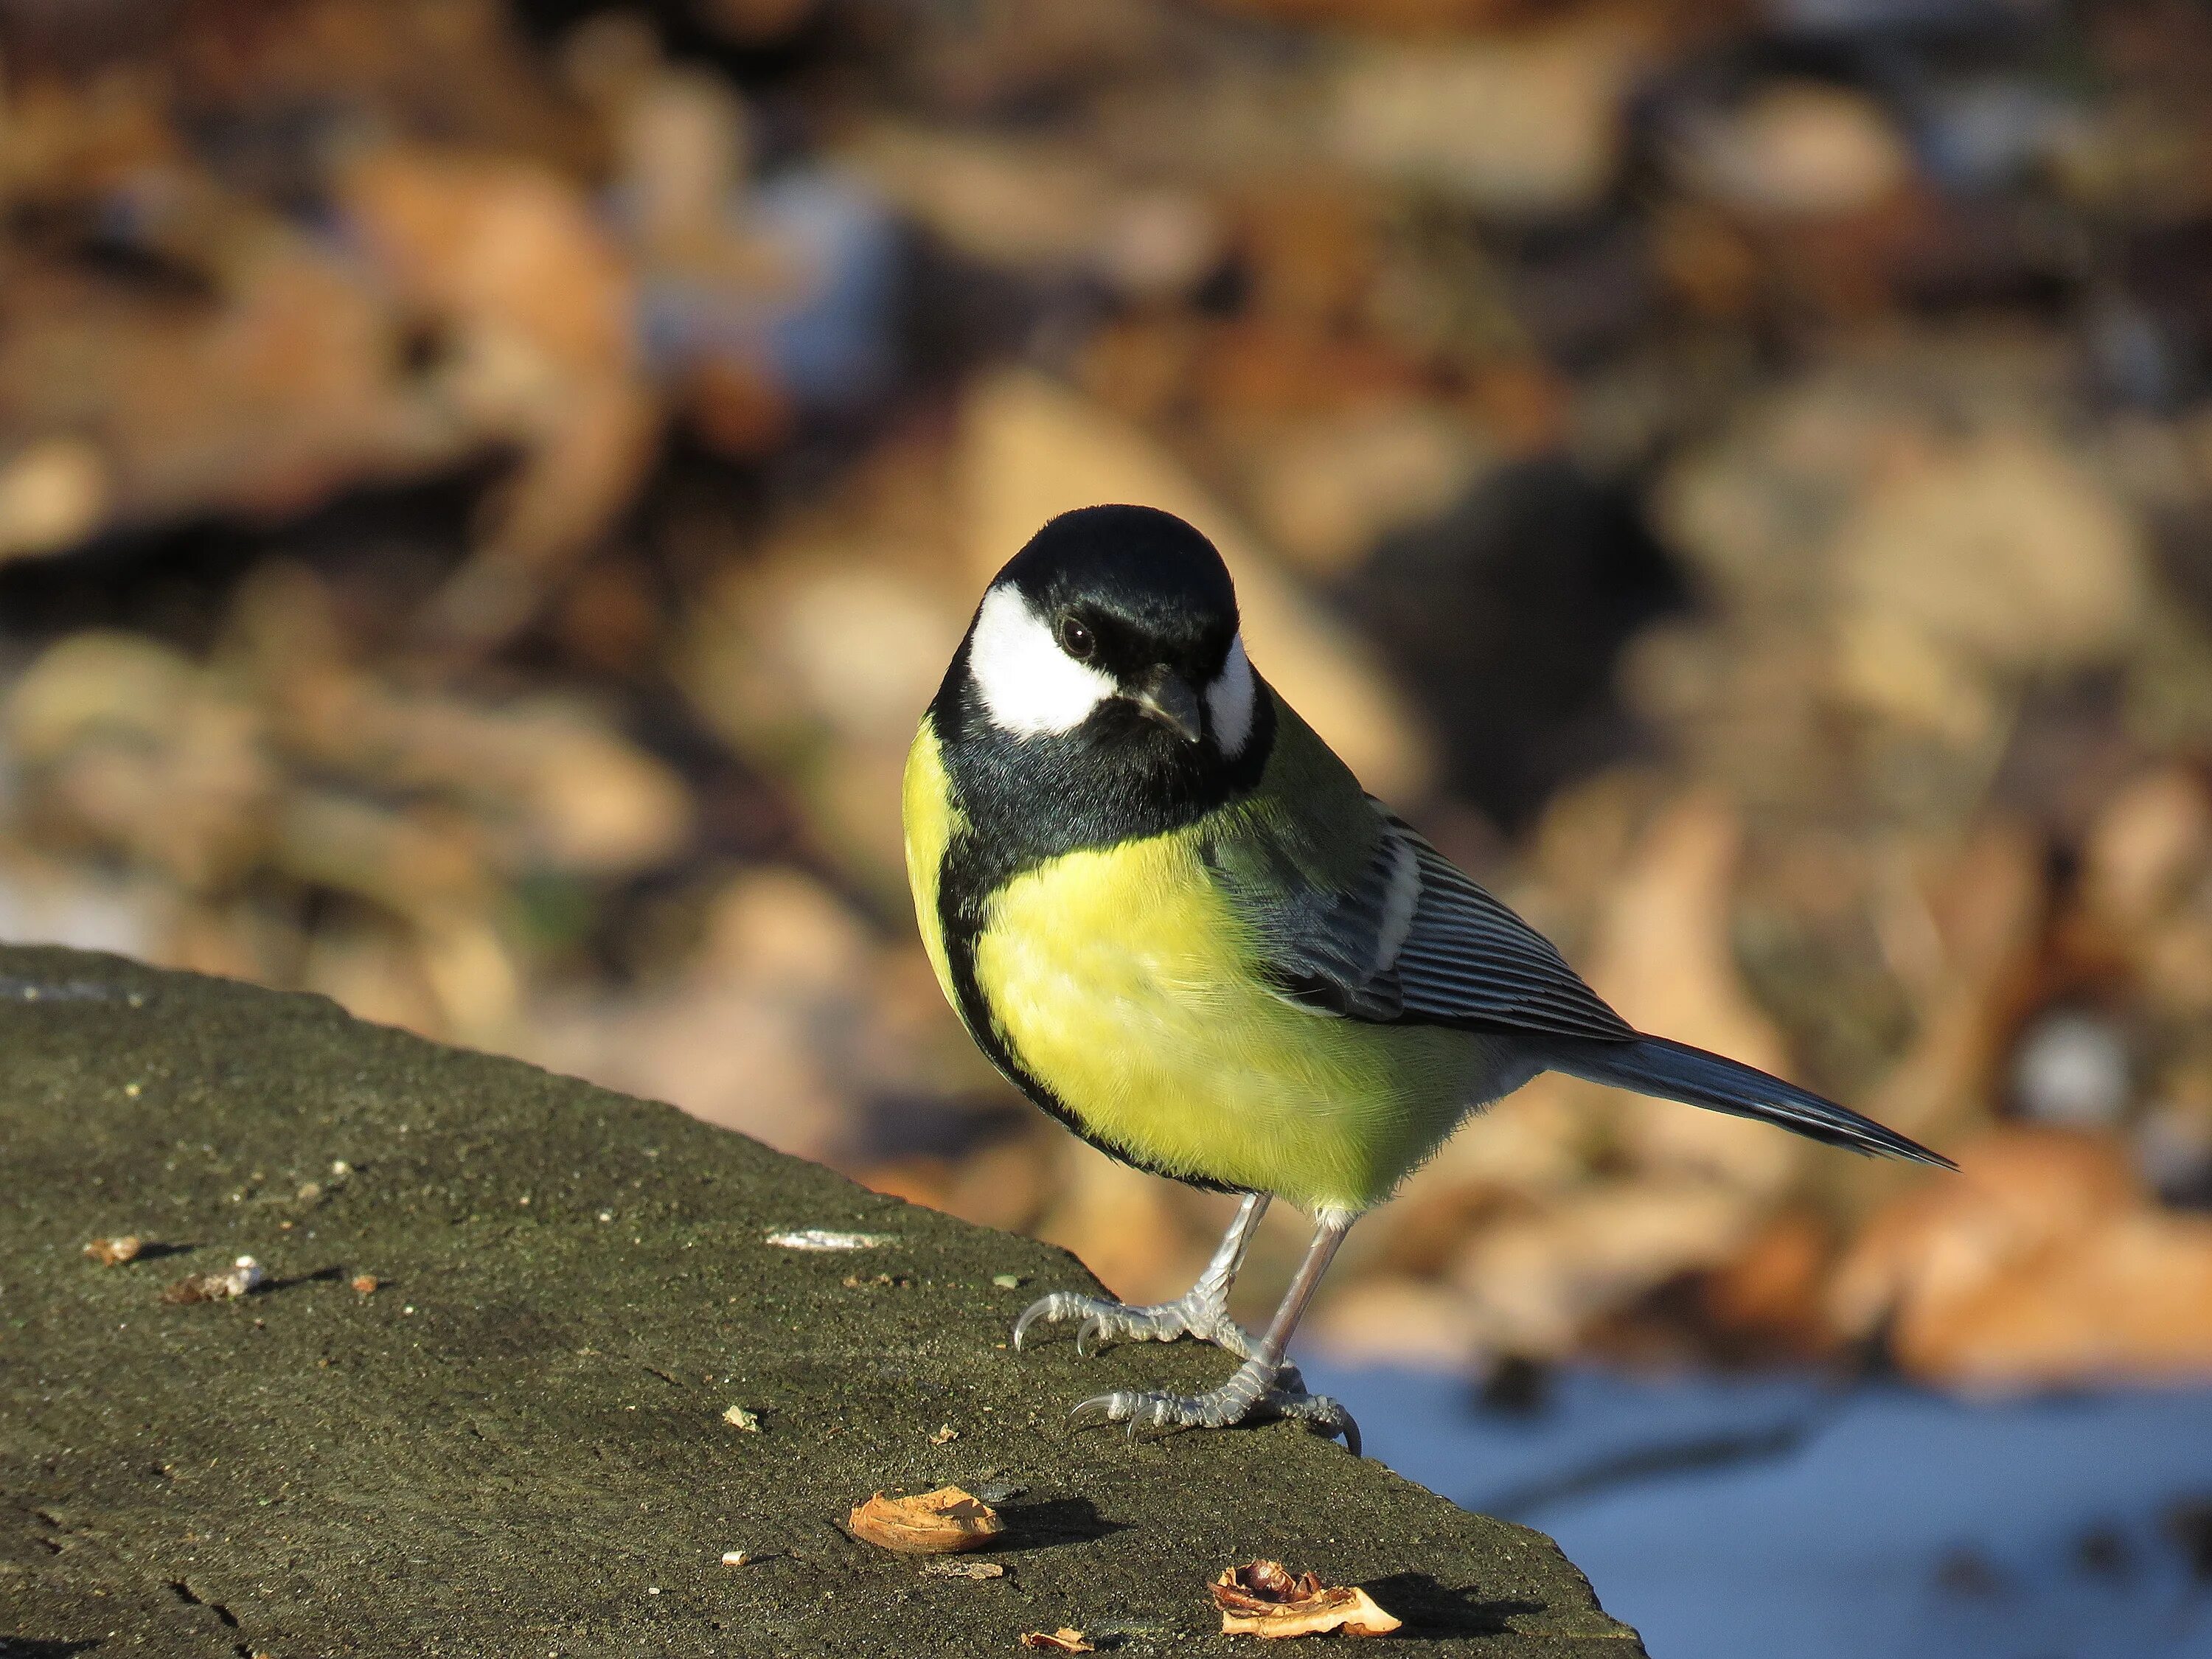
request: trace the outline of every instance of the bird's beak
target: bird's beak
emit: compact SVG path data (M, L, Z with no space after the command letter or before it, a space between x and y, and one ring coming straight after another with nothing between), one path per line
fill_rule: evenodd
M1197 743L1201 732L1201 713L1199 697L1188 683L1164 665L1158 665L1123 688L1121 695L1137 705L1146 716L1168 727L1188 743Z

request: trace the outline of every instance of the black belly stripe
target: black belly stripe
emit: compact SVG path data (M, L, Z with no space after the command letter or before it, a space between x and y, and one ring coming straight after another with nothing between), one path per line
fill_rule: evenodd
M1210 1192L1238 1192L1245 1189L1168 1168L1093 1131L1073 1109L1022 1063L1004 1036L975 971L975 955L988 891L979 891L973 878L974 861L962 854L967 836L957 832L940 864L938 894L939 920L958 1014L974 1041L998 1070L1041 1109L1051 1115L1084 1141L1122 1164Z

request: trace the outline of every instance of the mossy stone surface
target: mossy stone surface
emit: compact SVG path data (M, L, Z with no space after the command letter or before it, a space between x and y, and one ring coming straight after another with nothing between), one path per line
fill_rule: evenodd
M1291 1425L1139 1442L1066 1425L1074 1401L1115 1385L1201 1386L1224 1373L1215 1351L1146 1344L1081 1361L1065 1341L1018 1357L1006 1344L1015 1312L1042 1290L1091 1282L1063 1252L899 1203L663 1106L351 1020L330 1003L52 949L5 949L0 963L0 1654L872 1656L1012 1654L1021 1632L1077 1626L1107 1651L1200 1654L1254 1645L1220 1636L1204 1586L1220 1566L1264 1555L1370 1588L1433 1654L1638 1654L1635 1634L1600 1612L1583 1578L1540 1534L1471 1514ZM994 1498L1010 1526L994 1580L945 1577L848 1538L839 1522L873 1491L918 1492L949 1481ZM163 1287L244 1254L264 1265L270 1284L239 1301L165 1304ZM769 1244L770 1232L805 1227L889 1235L870 1249L808 1253ZM137 1233L167 1252L102 1267L81 1253L92 1237ZM724 1420L732 1405L758 1414L755 1433Z

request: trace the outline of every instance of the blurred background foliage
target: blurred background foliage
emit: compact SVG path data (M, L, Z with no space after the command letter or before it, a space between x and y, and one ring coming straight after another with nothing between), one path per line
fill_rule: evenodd
M2181 0L7 0L0 43L0 928L329 994L360 1014L655 1095L915 1200L1069 1243L1126 1295L1179 1290L1220 1224L1220 1202L1119 1169L1070 1140L988 1074L939 1002L906 908L895 789L906 743L985 578L1052 511L1097 500L1146 500L1196 520L1232 562L1258 663L1381 793L1543 927L1633 1021L1799 1077L1960 1158L1956 1180L1864 1164L1727 1120L1545 1079L1469 1127L1353 1237L1312 1328L1339 1354L1442 1362L1503 1379L1571 1355L1656 1364L1881 1364L1964 1388L2212 1375L2212 14Z

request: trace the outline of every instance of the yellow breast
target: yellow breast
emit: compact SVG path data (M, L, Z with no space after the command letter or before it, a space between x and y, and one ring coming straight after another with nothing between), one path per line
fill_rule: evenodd
M925 717L909 750L902 781L902 811L905 854L918 927L941 989L957 1009L957 999L951 983L939 906L940 874L945 850L958 823L939 744L929 720Z
M1278 1194L1305 1207L1364 1208L1379 1200L1449 1129L1464 1105L1474 1044L1457 1031L1371 1025L1305 1012L1272 994L1254 973L1250 936L1196 857L1195 836L1183 833L1060 858L1009 883L994 899L975 950L975 976L1010 1050L1093 1133L1170 1170Z

